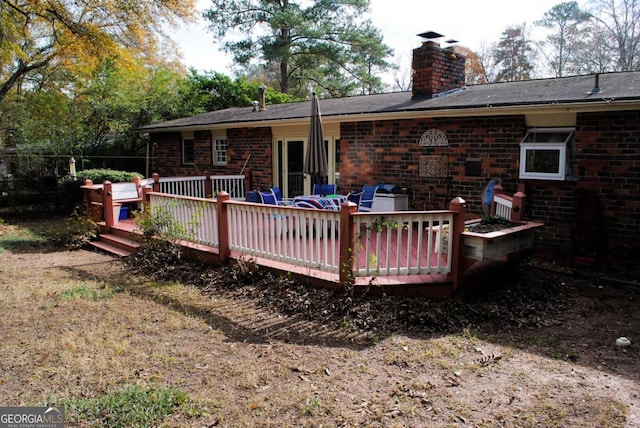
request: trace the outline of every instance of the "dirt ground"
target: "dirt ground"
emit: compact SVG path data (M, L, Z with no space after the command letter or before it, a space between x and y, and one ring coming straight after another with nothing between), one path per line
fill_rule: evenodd
M131 275L122 263L107 255L87 250L59 251L43 243L26 243L19 238L4 240L0 253L0 404L7 406L39 405L71 397L97 397L125 384L170 385L185 392L203 411L196 414L178 411L163 421L162 426L294 427L640 427L640 306L636 279L580 268L528 262L500 277L487 278L472 295L450 302L411 302L406 299L338 297L281 281L276 289L265 289L263 276L256 274L255 284L230 269L214 274L206 287L152 279L153 275ZM69 290L113 290L103 298L69 297ZM619 337L627 337L632 343L625 347L615 345ZM4 235L16 233L17 226L2 226ZM229 286L236 279L244 285Z

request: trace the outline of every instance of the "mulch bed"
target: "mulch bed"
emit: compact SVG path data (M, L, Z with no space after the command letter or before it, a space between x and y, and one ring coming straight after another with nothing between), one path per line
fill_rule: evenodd
M280 313L338 325L347 325L364 332L398 331L453 332L463 329L497 326L536 327L548 325L552 313L562 311L569 302L569 295L577 286L592 285L592 279L572 276L555 266L526 261L508 268L493 271L485 277L475 291L447 300L440 301L414 297L362 295L343 290L332 291L304 286L287 277L277 277L249 260L231 266L218 268L186 259L177 248L168 243L160 243L152 247L146 246L128 260L128 265L134 272L156 280L177 281L200 288L205 295L222 295L240 299L250 299L258 306Z

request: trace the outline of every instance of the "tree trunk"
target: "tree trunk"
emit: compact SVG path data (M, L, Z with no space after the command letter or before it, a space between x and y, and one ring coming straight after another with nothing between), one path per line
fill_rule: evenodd
M19 60L17 69L14 72L0 87L0 103L11 89L22 76L35 69L43 67L47 65L50 59L46 59L29 65L25 65L24 61Z

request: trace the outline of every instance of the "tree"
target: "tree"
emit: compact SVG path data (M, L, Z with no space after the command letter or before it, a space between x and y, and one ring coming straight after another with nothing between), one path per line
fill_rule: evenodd
M617 63L615 49L612 50L610 46L610 37L606 30L600 25L594 24L584 29L581 35L582 37L577 49L575 62L576 74L580 74L603 73L617 69Z
M123 62L115 58L105 58L89 76L78 75L78 79L74 81L53 67L35 70L29 75L29 84L22 85L21 92L12 91L0 105L0 131L4 145L17 148L21 152L40 152L52 156L74 157L87 168L86 157L109 159L110 167L121 167L135 165L135 157L143 158L145 145L134 131L137 127L161 120L168 120L203 112L202 108L194 103L189 82L182 74L168 67L150 66L141 60L137 62ZM140 164L138 159L138 170L142 172ZM60 82L74 82L64 85Z
M551 69L556 77L562 77L568 72L575 72L580 69L576 61L576 55L581 49L584 38L583 24L588 22L591 16L588 12L581 10L576 1L570 1L553 6L550 10L545 13L542 19L536 22L537 25L547 28L553 31L542 45L542 51Z
M30 73L48 67L63 68L74 74L89 74L105 58L131 53L143 55L156 52L162 37L162 23L172 25L181 20L188 20L193 17L194 0L86 0L81 2L70 0L47 1L29 0L20 1L0 0L0 103L15 85L22 83Z
M490 43L482 42L479 50L477 53L479 64L483 78L487 83L491 83L495 81L498 74L498 63L496 59L497 47L497 42Z
M531 78L531 72L533 71L531 42L527 37L525 23L520 26L509 27L502 33L501 38L497 45L495 53L495 63L500 67L495 81L516 81L527 80Z
M250 106L252 102L258 98L259 86L262 84L257 81L249 82L243 77L238 77L234 80L227 76L217 72L211 73L198 74L195 69L191 69L190 74L187 79L192 89L191 93L193 98L197 100L198 107L203 111L211 111L224 109L232 107L243 107ZM296 101L291 96L277 91L266 91L265 96L265 102L268 104L276 104L287 102Z
M368 12L369 0L330 0L314 1L306 8L299 1L285 0L212 0L212 7L204 12L204 16L209 22L209 28L217 39L222 42L224 50L233 54L234 62L244 65L256 62L266 65L277 64L280 91L302 98L308 96L310 84L320 94L324 93L345 95L351 93L369 93L380 91L382 84L374 75L389 69L390 65L386 60L392 53L391 49L383 44L381 35L369 20L363 18Z
M469 48L462 46L455 46L454 51L464 56L466 60L465 63L465 84L470 85L479 84L483 84L488 82L485 69L482 64L480 56Z
M593 17L601 26L603 31L596 31L595 34L600 37L595 40L602 43L610 52L615 63L613 66L615 71L632 71L640 69L640 0L597 0L592 2L594 9L592 13Z

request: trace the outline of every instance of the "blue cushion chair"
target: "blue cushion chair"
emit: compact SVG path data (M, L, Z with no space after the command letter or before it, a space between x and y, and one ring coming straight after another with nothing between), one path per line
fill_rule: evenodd
M274 194L276 199L277 205L288 205L290 204L290 200L286 198L283 198L281 190L277 187L273 187L269 190Z
M312 193L316 195L326 196L327 195L331 195L336 193L336 185L334 184L314 184Z
M357 206L359 206L361 197L362 197L362 191L358 191L360 192L349 192L347 195L347 199L348 201L353 203Z
M279 201L276 191L275 193L273 188L267 191L259 191L258 193L260 200L263 204L271 205L280 206L284 205L281 196ZM276 221L276 230L277 236L282 236L284 227L287 222L288 216L284 216L275 214L273 216L269 216L271 219Z
M260 198L261 203L271 205L278 205L276 194L271 190L267 191L259 191L258 194Z
M362 192L358 207L358 211L366 212L370 212L372 207L373 202L378 186L364 185L362 189Z

